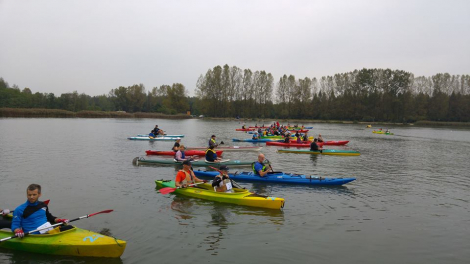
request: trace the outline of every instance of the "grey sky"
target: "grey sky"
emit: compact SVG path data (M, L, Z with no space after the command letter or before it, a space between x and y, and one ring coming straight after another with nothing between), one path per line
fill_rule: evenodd
M226 64L244 69L264 70L273 74L276 83L283 74L292 74L299 78L331 75L363 68L389 68L409 71L418 76L429 76L441 72L453 74L470 74L470 1L371 1L252 1L154 1L130 0L126 1L68 0L0 0L0 74L10 85L17 84L20 88L29 87L34 92L53 92L58 96L62 93L76 91L90 95L107 94L113 88L143 83L147 90L164 84L183 83L192 96L199 76L214 66Z

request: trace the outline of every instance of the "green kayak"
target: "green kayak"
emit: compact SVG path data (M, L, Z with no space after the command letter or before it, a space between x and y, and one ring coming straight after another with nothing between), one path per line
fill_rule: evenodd
M233 160L225 159L227 160L222 160L219 162L210 162L203 160L192 161L191 164L194 166L209 166L218 167L222 165L233 166L251 166L253 162L251 161L247 161ZM142 157L136 157L133 161L134 166L135 165L160 164L167 165L180 165L183 163L180 161L176 161L173 159L146 159Z
M351 156L359 156L361 152L350 150L344 150L328 149L324 149L320 151L305 150L299 149L281 149L277 152L284 153L288 153L307 154L311 154L332 155Z

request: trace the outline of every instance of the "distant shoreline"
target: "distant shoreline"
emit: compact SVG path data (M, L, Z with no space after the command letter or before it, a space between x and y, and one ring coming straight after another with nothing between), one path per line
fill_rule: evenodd
M123 111L82 111L76 112L58 109L41 109L35 108L31 109L19 108L0 108L0 117L27 118L150 118L173 119L188 119L192 118L191 116L184 114L169 115L161 113L146 113L142 112L132 113L127 113Z
M132 113L127 113L123 111L82 111L76 112L58 109L41 109L35 108L31 109L19 108L0 108L0 117L5 118L150 118L173 119L190 119L195 117L185 114L170 115L161 113L146 113L142 112ZM350 121L338 120L314 120L308 119L304 120L294 119L275 119L239 118L241 119L228 118L204 117L204 119L219 120L227 120L243 122L251 124L253 122L258 125L269 124L272 120L276 120L282 123L290 123L293 125L301 125L307 123L320 123L343 124L355 124L372 125L372 129L376 126L439 126L470 127L470 122L452 122L430 121L418 121L414 123L379 122Z

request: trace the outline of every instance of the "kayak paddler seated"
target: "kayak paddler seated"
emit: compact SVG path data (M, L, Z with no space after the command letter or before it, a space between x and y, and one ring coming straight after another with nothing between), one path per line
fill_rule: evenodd
M219 169L219 175L215 176L214 180L212 182L212 187L213 185L215 191L217 192L221 192L232 193L233 191L232 183L230 178L229 177L228 172L229 168L225 165L221 165Z
M216 143L216 136L214 135L213 134L209 140L208 145L208 147L212 146L217 147L219 144Z
M318 136L318 142L320 142L320 143L325 141L323 139L320 133Z
M258 140L259 138L259 134L258 133L254 133L252 137L253 140Z
M184 145L180 145L179 150L175 153L175 157L174 157L176 161L182 161L189 160L189 161L193 160L194 157L186 157L185 154L185 147Z
M259 176L262 177L269 173L268 172L272 171L269 167L269 170L264 164L265 157L264 154L259 154L258 156L258 160L252 164L252 168L254 173Z
M310 145L310 150L313 151L320 151L320 148L317 143L318 141L317 137L316 139L315 137L313 141Z
M189 160L185 160L184 162L183 160L183 169L178 171L176 175L175 181L175 185L176 187L185 188L189 186L190 184L194 184L198 182L207 182L207 181L197 178L194 173L191 169L191 163Z
M27 188L27 201L23 204L14 209L11 227L17 237L22 238L26 232L38 229L45 228L33 234L43 234L53 229L50 223L68 223L69 219L61 219L54 216L49 212L48 205L43 202L38 200L41 196L41 186L38 184L30 184ZM61 231L63 231L72 228L72 226L61 227Z
M181 138L177 138L173 146L172 150L176 152L178 151L180 146Z
M205 157L206 161L213 162L220 162L221 159L217 157L217 154L215 150L214 151L214 146L210 146L206 151L205 153Z
M155 136L160 135L164 135L164 131L157 126L159 125L155 125L154 130L153 128L152 132Z
M290 133L288 133L285 135L284 142L285 143L290 143L290 135L291 137Z

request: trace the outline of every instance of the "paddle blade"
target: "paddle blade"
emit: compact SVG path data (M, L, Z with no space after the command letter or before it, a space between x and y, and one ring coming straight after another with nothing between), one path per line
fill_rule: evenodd
M88 215L88 217L90 217L98 214L105 213L109 213L114 211L112 210L106 210L98 212Z
M48 205L50 201L49 199L43 202L46 203L44 204Z
M166 187L161 189L160 188L159 192L164 195L175 191L177 188Z

